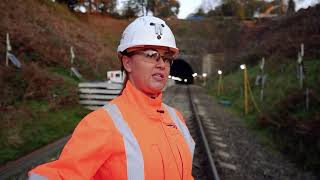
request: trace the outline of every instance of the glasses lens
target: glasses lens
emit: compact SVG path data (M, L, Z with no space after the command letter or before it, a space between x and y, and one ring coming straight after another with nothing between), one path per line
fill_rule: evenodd
M157 60L160 56L159 52L152 50L147 50L143 51L144 56L151 59Z
M173 56L169 54L164 54L166 55L162 56L161 57L166 64L172 65L174 58Z
M150 49L146 50L140 51L136 51L131 53L132 55L137 54L143 55L145 57L150 61L147 62L150 62L154 64L158 64L161 56L161 58L165 64L169 66L172 65L174 58L174 57L172 52L165 52L164 55L161 55L158 51Z

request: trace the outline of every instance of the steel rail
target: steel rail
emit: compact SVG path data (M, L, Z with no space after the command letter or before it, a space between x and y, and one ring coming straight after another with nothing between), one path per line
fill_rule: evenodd
M188 85L187 89L190 103L192 107L191 106L191 111L192 111L195 117L200 130L201 136L202 139L204 144L207 155L209 159L209 161L210 167L214 177L214 180L220 180L212 155L211 151L209 147L208 141L205 135L204 129L201 121L199 115L196 110L196 106L193 102L192 100L193 98L192 94L190 90L190 88Z

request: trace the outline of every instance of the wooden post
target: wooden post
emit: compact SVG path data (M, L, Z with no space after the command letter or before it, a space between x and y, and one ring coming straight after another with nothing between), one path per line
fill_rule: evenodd
M304 53L304 45L302 42L300 46L301 48L300 53L298 53L299 70L300 82L300 88L303 89L304 87L304 78L305 80L304 67L303 61Z
M239 67L243 70L243 88L244 86L243 90L244 100L243 104L244 108L244 115L247 115L248 113L248 81L247 72L247 68L245 64L243 64Z
M225 93L224 92L224 88L222 75L221 73L221 94Z
M220 70L218 70L218 74L219 78L218 83L218 96L220 96L220 94L221 94L223 90L222 77L222 71Z
M305 75L303 69L304 68L303 65L304 49L304 45L302 42L300 46L301 47L300 58L301 56L300 67L300 76L303 76L301 77L300 78L300 88L303 88L303 81L305 77ZM310 89L306 88L306 93L305 91L306 97L306 111L309 111L309 90Z
M70 48L70 57L71 67L73 65L75 56L74 49L72 45Z
M70 46L70 76L72 76L72 69L71 68L73 67L75 55L73 46Z
M248 86L247 82L248 82L247 72L247 68L245 68L244 71L244 112L246 116L248 113Z
M9 66L9 56L8 58L9 54L9 53L12 49L11 45L10 44L10 40L9 33L7 33L6 36L6 66Z
M299 79L300 89L303 89L303 82L304 78L303 67L303 59L300 52L298 54L298 64L299 68L298 66Z
M263 56L260 66L260 70L261 84L260 96L260 100L261 102L263 101L264 91L264 69L265 59Z
M306 111L309 111L309 90L310 89L306 88Z
M302 62L299 66L299 72L300 76L299 74L300 80L300 88L303 89L303 81L304 77L303 73L303 69Z
M8 64L9 59L8 61L9 57L8 59L9 53L7 49L6 52L6 65L8 68L9 62Z

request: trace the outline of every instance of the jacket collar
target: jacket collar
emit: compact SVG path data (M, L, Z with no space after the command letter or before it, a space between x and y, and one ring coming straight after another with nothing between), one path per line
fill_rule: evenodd
M144 113L150 116L157 116L161 113L158 112L159 110L163 112L162 103L162 93L159 94L156 98L152 98L146 95L135 87L134 87L130 81L127 81L126 86L122 94L129 102L129 104L131 104L135 106L135 108L137 108Z

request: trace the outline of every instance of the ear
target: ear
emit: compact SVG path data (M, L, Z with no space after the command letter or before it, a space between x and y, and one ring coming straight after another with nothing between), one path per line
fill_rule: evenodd
M132 66L132 59L131 58L127 56L123 56L122 59L122 63L125 70L129 73L131 72L133 67Z

